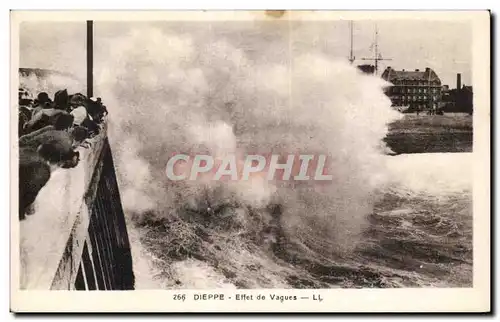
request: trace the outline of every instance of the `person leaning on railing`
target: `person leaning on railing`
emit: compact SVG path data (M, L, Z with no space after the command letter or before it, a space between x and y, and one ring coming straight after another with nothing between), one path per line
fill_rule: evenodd
M79 152L75 150L78 146L87 147L90 143L86 142L87 138L98 134L103 117L108 112L100 100L92 100L79 93L70 96L65 89L56 92L53 102L44 91L39 93L34 101L27 101L26 95L20 91L19 98L19 207L19 219L22 220L31 207L39 192L43 188L50 178L52 165L64 168L76 167L79 161Z

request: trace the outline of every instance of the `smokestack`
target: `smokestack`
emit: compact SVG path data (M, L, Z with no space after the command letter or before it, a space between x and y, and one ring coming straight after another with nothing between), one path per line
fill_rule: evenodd
M458 90L459 89L461 88L461 74L459 73L457 73L457 82L456 86Z

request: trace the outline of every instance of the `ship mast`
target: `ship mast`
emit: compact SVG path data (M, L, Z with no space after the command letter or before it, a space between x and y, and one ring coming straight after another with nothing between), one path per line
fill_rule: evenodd
M86 45L87 51L87 97L89 98L93 97L93 21L88 19L87 24L87 47Z
M379 26L375 25L375 35L374 50L375 48L374 57L372 58L360 58L363 60L369 60L374 61L375 73L376 76L378 73L378 63L379 61L392 60L391 58L382 58L381 54L379 53L378 44L378 27Z
M354 62L355 58L353 54L353 20L349 21L350 35L350 51L349 60L351 64Z

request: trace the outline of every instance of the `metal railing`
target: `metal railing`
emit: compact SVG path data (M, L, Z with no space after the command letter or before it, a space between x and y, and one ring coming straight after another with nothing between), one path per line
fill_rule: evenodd
M132 261L128 236L114 169L112 155L107 138L102 151L101 161L102 167L99 172L97 186L95 193L89 192L86 197L90 212L88 232L84 242L82 255L74 285L75 290L123 290L134 289L134 277L132 267Z

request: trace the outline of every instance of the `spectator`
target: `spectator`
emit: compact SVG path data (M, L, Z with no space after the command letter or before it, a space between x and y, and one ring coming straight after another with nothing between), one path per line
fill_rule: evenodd
M46 92L40 92L37 96L37 97L34 101L34 107L49 108L53 107L52 106L52 102L49 96Z
M86 139L99 133L102 117L107 111L100 99L94 101L79 93L68 96L67 89L56 91L53 103L46 92L40 92L35 100L31 100L28 92L20 87L19 92L19 147L20 158L19 169L20 185L19 189L20 201L19 218L24 220L24 214L36 197L39 191L49 179L51 170L47 163L57 162L60 167L67 168L76 166L79 161L79 153L73 149L79 146L87 147L92 145Z
M69 98L68 93L66 89L62 90L60 90L55 93L54 98L53 107L56 109L67 111L69 112Z

